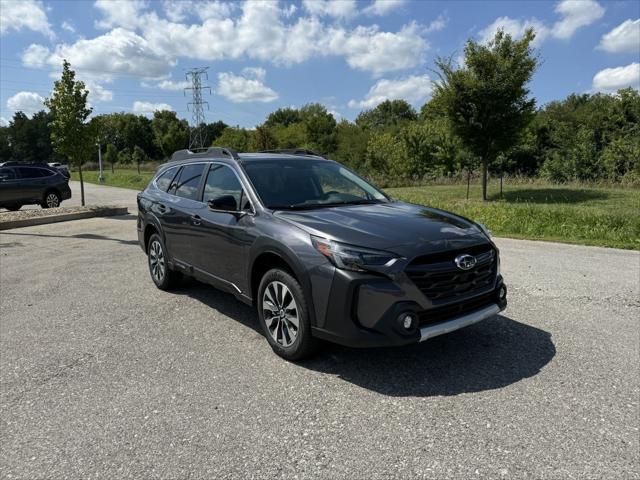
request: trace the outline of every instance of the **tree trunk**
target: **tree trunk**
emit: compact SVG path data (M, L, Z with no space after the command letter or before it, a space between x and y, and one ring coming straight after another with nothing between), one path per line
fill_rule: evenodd
M469 198L470 188L471 172L471 171L468 167L467 172L467 184L466 197L467 201Z
M137 172L139 176L140 173L140 164L138 161L137 166Z
M488 161L485 157L485 159L483 159L482 168L482 195L483 201L487 201L487 172L488 168L487 167Z
M83 181L82 167L81 163L78 165L79 171L80 186L81 192L81 206L85 206L84 184Z
M114 162L111 162L111 168L113 174L114 172Z
M503 196L503 180L504 174L505 173L501 172L500 181L500 197L502 200Z

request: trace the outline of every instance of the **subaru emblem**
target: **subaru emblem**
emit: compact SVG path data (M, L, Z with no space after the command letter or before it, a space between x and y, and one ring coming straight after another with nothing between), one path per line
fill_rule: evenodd
M456 266L462 270L469 270L475 266L477 262L476 257L468 254L461 254L456 257L454 261L455 261Z

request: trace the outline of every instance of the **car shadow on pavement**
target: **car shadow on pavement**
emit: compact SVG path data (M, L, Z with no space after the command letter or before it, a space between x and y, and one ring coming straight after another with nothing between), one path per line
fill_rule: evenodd
M353 349L323 342L320 352L309 360L297 362L299 366L311 370L334 375L343 380L373 391L390 396L446 396L501 388L537 374L555 356L556 350L549 332L522 323L500 314L494 319L486 320L470 327L417 344L403 347L368 349ZM226 316L263 335L255 310L239 301L232 295L191 279L185 279L183 284L172 293L188 296L205 304Z
M320 355L300 364L305 367L317 371L334 375L358 386L389 396L446 396L501 388L537 374L555 356L556 350L549 332L516 321L500 314L494 319L486 320L473 326L414 345L404 347L360 350L331 345Z
M115 238L113 238L102 235L88 233L84 233L71 235L58 235L46 234L26 233L22 233L2 231L2 235L19 236L37 237L54 238L74 238L79 239L100 240L104 240L117 242L124 245L139 245L138 240L126 240Z

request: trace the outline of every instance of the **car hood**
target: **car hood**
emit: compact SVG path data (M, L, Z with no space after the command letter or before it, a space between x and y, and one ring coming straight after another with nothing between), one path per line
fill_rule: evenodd
M470 245L488 242L487 238L474 223L456 215L437 209L395 201L381 204L345 206L303 211L279 211L275 213L277 217L292 223L311 234L350 244L379 249L389 250L399 254L412 256L421 253L466 247Z

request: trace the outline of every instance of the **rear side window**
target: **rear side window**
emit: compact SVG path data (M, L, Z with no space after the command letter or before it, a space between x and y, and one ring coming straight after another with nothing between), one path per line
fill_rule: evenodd
M203 169L203 164L195 164L193 165L188 165L183 167L179 176L179 179L174 183L175 185L171 188L176 190L173 193L177 196L193 200L197 200L198 195L198 191Z
M38 168L40 169L35 169L39 171L39 176L42 177L46 177L53 176L56 172L42 168Z
M16 175L13 169L11 168L0 168L0 180L11 180L16 179Z
M42 177L41 176L39 172L40 169L27 167L18 167L17 169L19 177L22 179L30 179Z
M167 191L179 167L174 167L169 169L168 169L161 175L155 181L157 188L163 191Z

